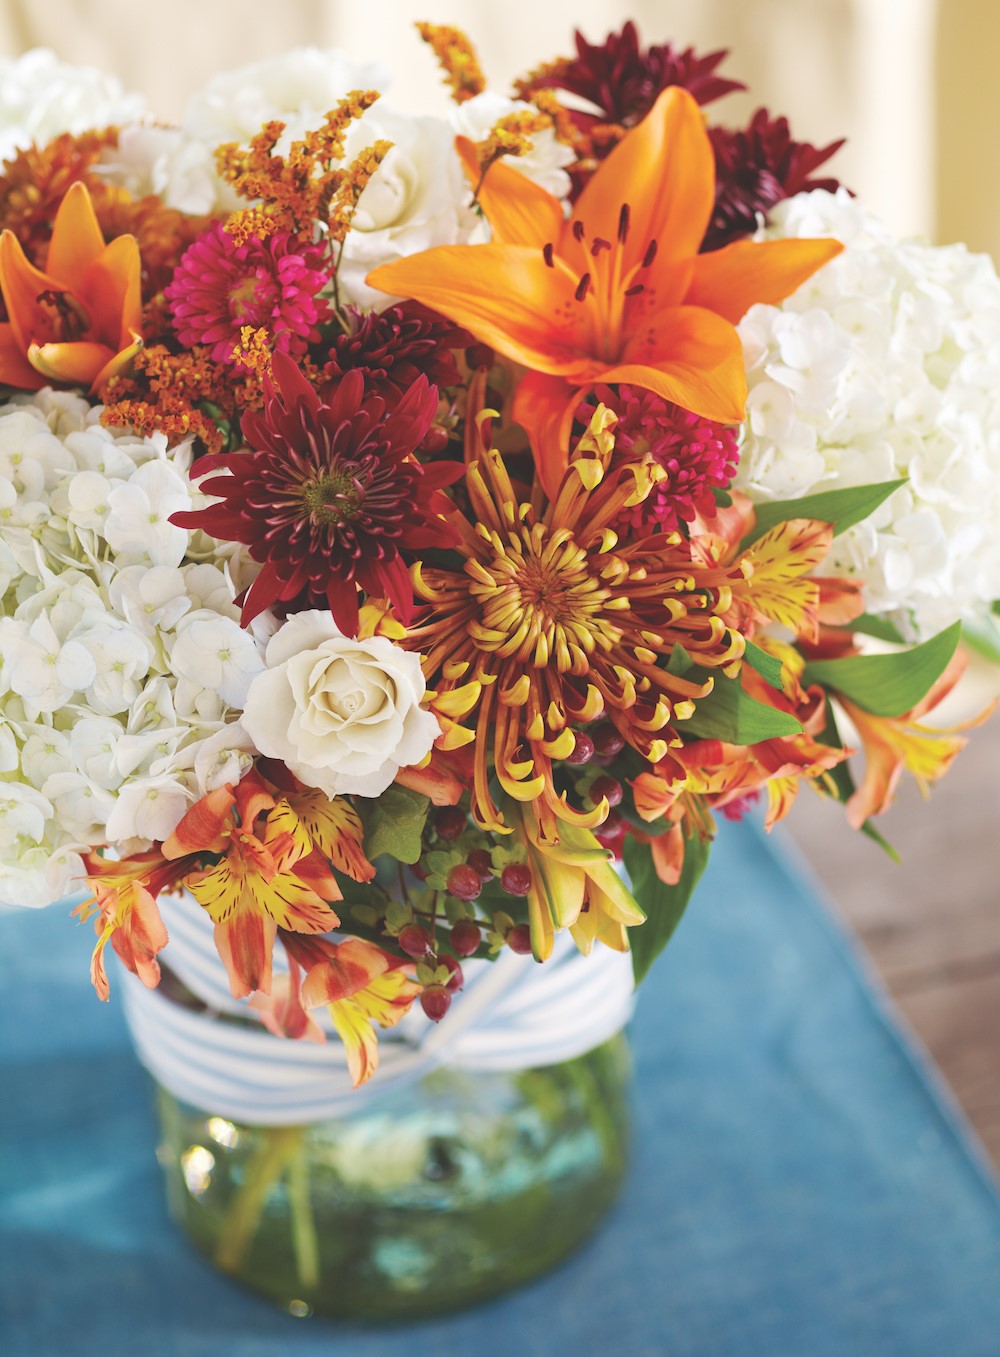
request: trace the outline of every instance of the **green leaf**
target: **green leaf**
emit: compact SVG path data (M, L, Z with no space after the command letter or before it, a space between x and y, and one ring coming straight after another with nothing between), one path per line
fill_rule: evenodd
M672 648L667 667L667 672L676 677L684 677L694 666L694 662L690 655L680 643L675 643Z
M992 612L980 618L963 623L963 641L975 652L992 663L1000 664L1000 625Z
M883 502L906 483L906 478L879 483L820 492L794 500L766 502L755 505L756 525L739 544L742 551L779 523L793 519L809 519L832 524L835 536L866 518Z
M698 738L715 739L738 745L748 745L772 738L794 735L802 732L802 725L790 714L757 701L744 691L739 680L716 675L713 691L706 697L697 702L694 715L682 724L681 730Z
M906 643L906 639L892 621L887 618L868 614L863 614L846 625L849 630L871 636L882 641L901 645Z
M422 845L421 838L430 805L429 798L404 787L392 785L376 799L366 802L363 814L365 823L364 850L370 860L385 854L409 865L419 860Z
M669 941L681 919L708 860L710 845L695 835L685 840L684 862L678 884L670 886L660 881L653 864L650 846L627 837L624 846L624 860L631 879L632 893L647 916L645 923L629 929L629 938L635 982L639 984Z
M882 655L852 656L839 659L813 662L805 668L804 683L817 682L848 699L872 714L885 717L899 717L910 711L927 693L946 668L955 653L961 634L961 623L956 623L921 645L905 651Z
M783 689L782 665L781 661L751 642L747 640L744 656L746 663L765 679L768 684L779 691Z

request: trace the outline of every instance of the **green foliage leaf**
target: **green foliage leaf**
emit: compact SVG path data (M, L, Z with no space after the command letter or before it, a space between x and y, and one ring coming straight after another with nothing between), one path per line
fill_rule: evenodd
M744 691L738 679L731 679L717 675L712 693L697 702L694 715L681 725L682 732L701 738L712 738L739 745L749 745L768 739L801 733L803 728L793 716L756 700Z
M667 667L667 672L676 677L684 677L694 666L694 662L690 655L680 643L675 643L672 648Z
M663 883L656 874L650 846L627 837L624 846L624 860L631 879L632 893L647 916L645 922L628 930L635 981L638 986L669 941L681 919L708 861L710 845L694 835L685 840L684 862L678 883L672 887Z
M881 655L853 656L807 664L804 677L806 683L816 682L845 697L873 715L888 717L902 716L916 706L944 671L954 654L961 635L961 623L956 623L923 644L904 651Z
M995 613L991 612L981 618L963 623L963 641L975 652L992 663L1000 664L1000 624L996 619Z
M747 640L744 658L746 663L765 679L768 684L779 691L783 689L782 665L781 661L751 642Z
M793 519L809 519L832 524L835 536L866 518L892 494L907 483L905 478L880 483L820 492L793 500L768 502L755 505L756 524L739 545L742 551L779 523Z
M421 837L430 806L429 798L404 787L392 785L376 799L364 802L363 818L365 823L364 851L371 860L383 854L408 864L414 863L419 859L421 850Z
M849 630L867 635L883 641L895 644L905 644L906 640L892 621L887 618L868 614L863 614L848 624Z

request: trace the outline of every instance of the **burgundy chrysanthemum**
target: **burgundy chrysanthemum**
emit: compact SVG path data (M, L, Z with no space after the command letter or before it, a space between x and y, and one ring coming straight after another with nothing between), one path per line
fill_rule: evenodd
M673 85L687 89L702 106L728 93L746 88L742 83L716 75L716 69L729 53L723 49L699 57L691 47L679 53L670 42L642 50L635 23L628 21L619 33L610 32L602 44L590 44L578 30L575 34L576 58L552 63L519 84L517 92L526 93L542 88L562 89L590 102L599 112L574 113L574 119L584 131L602 121L632 128L648 113L660 92Z
M836 190L840 183L834 177L814 178L814 172L835 154L845 141L840 139L822 148L793 141L786 117L772 118L763 107L756 112L745 130L732 130L716 127L708 129L716 159L716 192L713 213L703 246L703 250L713 250L756 230L758 214L765 216L776 203L799 192L815 189Z
M218 362L231 362L234 348L240 341L242 327L267 328L278 351L300 354L320 338L318 328L330 315L329 303L318 295L329 282L331 271L322 245L304 245L286 232L278 232L264 240L252 239L239 246L218 223L187 248L165 293L180 341L185 345L200 344L212 346L211 357Z
M468 333L419 303L403 301L381 313L371 312L365 314L352 307L346 308L351 330L337 335L332 343L323 374L337 381L348 371L359 370L365 375L367 389L388 398L405 390L421 375L438 387L452 386L461 380L453 350L471 346L474 341Z
M647 390L622 385L614 389L599 387L595 396L619 416L614 430L616 454L633 461L649 456L668 474L642 503L623 511L620 523L641 534L659 530L675 532L682 521L689 522L699 513L709 517L717 511L713 490L726 488L735 474L738 455L736 438L733 430L689 412ZM589 405L580 413L588 418L595 408Z
M347 372L328 402L322 400L289 357L273 355L274 385L266 381L264 413L245 415L242 427L250 452L204 457L198 471L219 472L200 484L203 491L221 499L209 507L172 516L171 521L188 528L200 528L221 539L248 544L251 558L263 565L243 604L244 625L268 606L329 607L339 628L347 635L357 634L359 615L358 587L370 596L388 598L401 622L412 618L413 598L408 566L414 551L451 541L440 515L453 507L440 488L461 476L462 467L447 462L424 466L411 456L431 425L438 406L437 390L422 375L392 404L367 392L361 371Z

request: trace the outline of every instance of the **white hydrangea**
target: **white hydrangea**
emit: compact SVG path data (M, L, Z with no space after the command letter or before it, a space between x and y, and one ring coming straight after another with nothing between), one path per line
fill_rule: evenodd
M125 92L117 78L94 68L62 63L52 51L40 48L29 51L17 59L0 61L0 159L10 159L17 150L35 143L43 145L61 133L81 134L86 131L131 122L142 116L146 102L138 95Z
M959 245L943 247L898 239L843 190L799 195L775 208L764 238L836 237L846 248L780 306L754 305L739 325L748 370L749 400L736 485L757 501L790 498L825 490L908 477L908 482L867 519L836 539L826 569L864 580L867 610L889 616L911 640L925 638L958 618L974 616L1000 594L1000 322L1000 281L990 260Z
M40 905L67 893L81 874L80 853L108 842L126 851L167 836L212 775L247 766L246 737L241 728L227 739L226 726L237 719L251 680L263 670L262 645L240 627L235 597L250 581L243 550L170 525L169 514L207 502L188 477L190 447L168 450L163 436L141 438L100 426L100 411L73 394L45 391L0 405L0 900Z
M102 150L97 170L106 180L123 188L135 199L156 194L168 208L194 215L210 214L225 203L229 204L228 190L217 174L213 147L180 129L145 121L121 128L116 146Z

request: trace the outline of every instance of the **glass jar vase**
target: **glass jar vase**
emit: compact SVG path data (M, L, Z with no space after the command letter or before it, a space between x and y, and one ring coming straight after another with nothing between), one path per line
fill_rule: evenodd
M314 1312L350 1319L395 1320L438 1313L481 1301L529 1280L566 1256L594 1229L618 1193L626 1163L630 1061L626 1037L621 1033L583 1055L559 1064L513 1072L476 1072L445 1065L417 1080L378 1091L338 1118L298 1127L246 1126L185 1104L159 1085L160 1151L172 1216L192 1242L222 1270L298 1315Z

